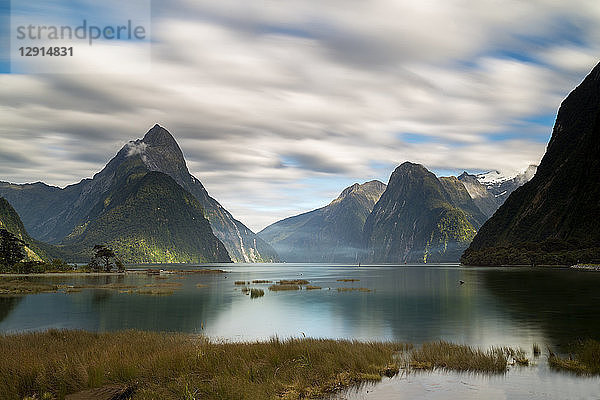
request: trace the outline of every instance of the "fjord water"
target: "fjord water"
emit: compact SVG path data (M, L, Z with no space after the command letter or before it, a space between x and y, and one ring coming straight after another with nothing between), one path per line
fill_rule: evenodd
M521 268L504 269L460 267L456 265L404 265L340 266L324 264L216 264L209 267L223 269L228 273L171 275L166 280L143 274L129 274L125 276L83 276L26 278L46 283L76 285L118 283L138 286L168 282L181 283L181 287L168 296L140 295L105 289L86 289L73 293L47 293L0 299L0 332L13 332L61 328L106 331L133 329L202 333L211 337L233 340L265 339L275 335L282 337L300 336L405 341L415 343L441 339L480 346L507 345L531 348L532 344L559 346L580 338L600 338L600 274L563 269ZM233 282L240 280L250 281L259 279L273 281L284 279L305 279L322 290L268 291L269 284L252 284L248 286L265 289L265 297L250 299ZM336 289L353 287L371 290L342 292ZM154 266L152 268L183 268L183 266ZM340 279L354 279L358 281L344 282Z
M508 345L525 349L531 354L532 343L538 343L546 355L547 345L557 352L565 352L565 345L579 338L600 338L600 274L566 269L522 268L507 269L463 267L456 265L379 265L363 266L315 264L215 264L208 267L224 269L228 273L171 275L166 280L144 274L129 274L125 276L82 276L26 278L45 283L75 285L98 285L114 283L136 286L168 282L182 283L173 295L159 296L125 293L107 289L84 289L80 292L35 294L21 297L0 297L0 332L17 332L58 328L103 331L130 329L200 333L217 339L236 340L266 339L275 335L281 337L315 337L404 341L416 344L440 339L483 347ZM379 384L344 393L340 399L395 399L408 398L437 399L530 399L600 398L600 377L580 377L548 370L545 355L535 359L536 367L512 367L505 375L493 376L439 371L402 375ZM268 291L269 284L252 284L248 286L265 289L264 297L252 298L241 291L235 281L269 280L276 281L281 279L305 279L322 290ZM191 269L191 266L152 265L137 268ZM338 291L337 288L365 288L371 291ZM343 283L340 279L353 279L357 281Z

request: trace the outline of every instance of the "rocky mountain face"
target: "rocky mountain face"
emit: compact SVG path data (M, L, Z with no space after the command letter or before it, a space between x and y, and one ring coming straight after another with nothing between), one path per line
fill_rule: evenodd
M367 218L363 231L363 239L368 252L367 261L374 262L402 263L409 262L455 262L474 237L477 230L486 218L475 204L464 186L454 177L440 179L421 165L405 162L393 171L386 189Z
M364 224L373 207L385 189L386 185L379 181L375 180L361 184L355 184L347 188L334 200L326 206L309 212L287 218L271 225L262 230L259 235L275 248L281 259L287 262L356 262L364 258L365 249L362 240L362 232Z
M500 207L512 192L530 180L535 174L537 169L537 165L529 165L527 169L514 177L507 177L496 171L492 171L482 174L473 175L469 174L465 171L457 179L462 182L471 197L477 206L488 218L492 216L496 210Z
M149 172L158 172L174 180L177 185L197 200L215 235L222 241L233 260L253 262L258 261L276 261L277 256L274 250L240 222L236 220L215 199L211 198L200 182L189 173L181 150L170 132L156 124L143 138L126 144L106 166L91 179L85 179L78 183L61 189L40 183L20 185L0 182L0 195L7 198L23 218L24 225L32 235L40 240L52 243L66 242L71 246L76 246L75 239L83 240L82 232L95 218L99 218L102 207L98 199L106 199L109 193L114 190L117 179L123 172L123 166L137 160L137 168ZM156 181L161 181L164 190L167 186L164 179L152 174ZM186 198L181 193L174 193L181 200ZM163 255L157 255L157 259L169 259ZM146 187L151 184L145 180ZM224 260L221 253L219 258Z
M600 63L591 72L584 80L561 104L547 150L533 178L511 194L507 200L483 226L461 259L463 263L474 265L525 264L567 264L590 261L600 262L600 156Z

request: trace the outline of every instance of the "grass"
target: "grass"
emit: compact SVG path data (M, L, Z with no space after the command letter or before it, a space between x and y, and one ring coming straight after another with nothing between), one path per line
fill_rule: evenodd
M502 373L506 371L508 363L507 357L503 348L492 348L486 351L469 346L453 344L443 341L425 343L421 347L410 354L409 366L415 369L426 369L441 368L450 370L495 373Z
M319 290L323 288L319 286L308 285L304 288L306 288L306 290Z
M252 298L256 298L264 296L265 293L263 289L256 289L254 288L250 290L250 297Z
M536 343L534 343L532 347L533 353L534 356L537 357L541 354L541 350L539 345Z
M275 291L283 291L296 290L300 290L301 288L300 286L292 284L274 284L276 285L271 285L268 290Z
M587 340L573 345L573 353L566 357L561 357L555 354L551 350L548 359L549 364L553 369L570 371L579 374L584 374L588 375L592 374L596 375L600 374L600 342L593 340Z
M280 285L306 285L310 282L309 281L302 279L297 279L293 280L281 280L277 283Z
M55 292L59 289L59 285L53 285L41 283L32 282L27 280L19 279L7 281L0 281L0 295L28 294L42 293Z
M267 342L239 343L213 342L201 336L133 331L110 333L97 333L52 330L45 332L4 335L0 336L0 390L3 399L22 399L28 395L36 398L61 399L67 394L102 386L120 384L136 387L132 400L149 399L260 399L271 398L294 399L322 398L333 392L364 381L375 381L398 372L397 353L409 350L409 345L386 342L382 343L313 339L291 339L283 341L275 338Z
M255 284L268 284L272 283L272 281L266 280L253 280L252 283Z
M339 279L336 281L341 282L357 282L361 280L359 279Z
M371 292L371 289L365 288L352 288L344 287L341 287L337 288L338 293L339 292L350 292L354 291L367 292Z
M237 285L246 285L246 281L235 281L234 284Z

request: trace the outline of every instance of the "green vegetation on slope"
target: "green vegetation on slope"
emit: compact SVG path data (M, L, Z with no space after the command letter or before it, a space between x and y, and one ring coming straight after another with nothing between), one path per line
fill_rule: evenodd
M369 260L375 262L391 262L395 263L414 262L448 262L457 261L474 236L477 228L486 218L475 205L464 187L456 178L438 178L432 173L420 165L407 162L399 166L392 175L386 190L374 207L365 224L364 236L369 252Z
M92 247L97 244L105 244L114 250L124 262L230 262L229 256L223 244L213 235L210 225L204 217L202 207L196 199L182 188L171 177L159 172L148 172L138 155L131 158L119 166L110 189L98 202L90 214L89 220L67 237L64 243L66 247L76 253L80 259L87 260L91 254Z

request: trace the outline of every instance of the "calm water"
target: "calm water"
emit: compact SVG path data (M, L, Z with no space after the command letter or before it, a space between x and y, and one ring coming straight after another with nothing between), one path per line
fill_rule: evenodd
M308 264L213 265L226 270L227 274L194 274L170 277L166 280L140 274L123 276L34 278L38 281L73 285L115 283L139 285L179 281L183 286L169 297L122 293L116 290L86 289L77 293L56 293L0 298L0 333L61 328L108 331L132 328L148 330L203 333L211 337L232 340L246 340L307 335L314 337L394 340L416 343L441 339L485 347L501 345L520 346L529 351L534 343L560 351L563 345L579 338L600 338L600 273L524 268L509 269L465 268L454 265L418 266L340 266ZM391 380L372 389L354 394L354 398L406 398L395 395L397 389L426 398L436 398L435 393L456 393L455 398L543 398L571 398L564 391L576 398L600 398L600 382L598 378L584 379L548 371L543 356L538 367L511 372L499 378L447 373L420 374ZM266 290L264 297L252 299L242 293L234 280L255 280L306 279L323 290L271 292L268 284L249 285ZM370 292L337 292L339 287L368 288ZM338 279L357 279L357 282L339 282ZM510 393L514 388L522 397ZM433 390L441 384L444 391ZM198 289L197 284L208 285Z

